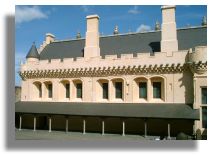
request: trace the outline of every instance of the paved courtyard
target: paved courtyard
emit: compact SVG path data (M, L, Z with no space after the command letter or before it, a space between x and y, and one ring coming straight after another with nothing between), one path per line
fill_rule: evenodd
M109 140L120 141L138 141L145 140L154 139L157 137L152 137L144 138L143 136L139 135L127 135L123 136L120 134L109 134L101 135L101 133L89 133L83 134L79 132L68 132L68 133L61 131L55 131L49 132L46 130L38 130L36 131L24 129L20 130L20 132L17 128L15 134L17 140L64 140L79 141L77 140L83 141L92 140L105 141Z

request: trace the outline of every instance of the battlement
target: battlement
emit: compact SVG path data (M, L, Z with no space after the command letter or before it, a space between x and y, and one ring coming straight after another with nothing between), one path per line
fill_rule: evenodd
M31 63L27 62L25 64L21 65L21 71L33 70L54 69L65 69L86 68L112 67L123 66L138 66L138 65L142 66L147 65L147 66L152 65L156 65L161 66L159 65L174 64L182 64L186 63L186 57L189 52L189 50L183 50L181 51L176 51L168 54L165 52L155 52L154 54L148 53L137 53L136 57L132 55L134 54L121 54L120 58L116 55L105 55L104 59L102 56L90 58L79 57L75 58L54 59L48 60L41 60L35 63ZM206 57L208 56L204 53L207 51L206 47L196 47L195 50L191 56L191 59L196 61L198 59L202 60L201 56L200 55L204 54L202 55Z

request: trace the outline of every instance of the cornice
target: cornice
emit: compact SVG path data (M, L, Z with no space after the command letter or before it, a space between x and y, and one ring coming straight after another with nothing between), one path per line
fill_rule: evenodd
M174 64L170 64L162 65L164 64L158 65L146 65L140 66L142 65L134 66L127 66L125 65L121 66L101 67L80 68L72 69L71 68L67 69L62 69L34 70L30 70L19 72L20 75L23 80L27 79L42 78L62 78L83 77L93 77L108 76L129 75L150 74L163 74L180 73L190 68L188 64L179 64L181 63L176 64L172 63Z

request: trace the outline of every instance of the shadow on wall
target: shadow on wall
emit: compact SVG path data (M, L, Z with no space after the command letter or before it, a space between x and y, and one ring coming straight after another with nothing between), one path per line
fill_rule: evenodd
M185 70L187 71L183 71L182 76L183 77L178 80L180 83L180 87L185 87L184 98L185 96L185 103L190 105L193 104L194 100L194 97L193 90L194 92L193 88L194 90L193 85L193 75L190 70Z
M185 69L182 74L183 74L182 78L181 78L177 81L181 82L180 85L180 87L183 87L184 85L185 89L184 95L185 97L185 103L190 105L192 104L193 106L194 99L194 95L193 91L194 93L193 82L193 74L189 68L189 66L187 65L183 67L186 67L186 71ZM188 52L185 58L185 59L186 64L189 60L189 55Z
M152 42L148 45L151 47L153 53L156 52L160 52L161 51L160 42Z

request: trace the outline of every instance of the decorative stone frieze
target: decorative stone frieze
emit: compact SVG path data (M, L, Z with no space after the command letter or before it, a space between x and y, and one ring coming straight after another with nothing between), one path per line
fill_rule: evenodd
M140 66L142 65L135 66L137 65L131 66L121 66L101 67L78 68L62 69L58 69L32 70L20 72L19 73L22 79L44 78L61 78L82 77L97 77L101 76L122 75L131 75L148 74L152 73L156 74L182 72L188 69L188 65L187 64L183 64L177 63L179 64L170 64L162 65L164 64L158 65L152 65L146 66L148 65ZM205 66L204 64L201 66Z
M192 72L195 73L200 74L204 74L207 70L207 62L204 63L200 61L198 63L192 62L194 63L189 64L189 66Z

